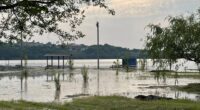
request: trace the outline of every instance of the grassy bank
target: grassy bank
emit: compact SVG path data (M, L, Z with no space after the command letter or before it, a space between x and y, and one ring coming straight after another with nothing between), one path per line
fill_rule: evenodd
M200 83L190 83L192 84L188 84L187 86L176 87L176 89L190 93L195 93L200 94Z
M22 101L13 101L9 102L1 101L0 104L0 109L13 110L38 110L63 110L200 110L200 102L196 102L184 100L174 100L166 101L168 100L152 101L143 101L132 99L127 98L123 97L113 96L110 96L106 97L91 97L79 99L77 99L70 103L61 104L51 103L38 103Z

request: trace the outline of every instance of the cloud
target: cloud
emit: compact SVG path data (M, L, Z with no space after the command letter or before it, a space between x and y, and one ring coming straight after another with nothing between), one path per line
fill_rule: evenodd
M107 0L109 1L105 3L109 6L109 7L114 9L116 12L117 16L123 17L127 17L138 16L136 17L145 16L151 16L156 14L160 14L161 13L170 7L172 7L174 4L174 0ZM105 10L97 7L90 7L89 9L88 7L87 13L88 15L99 16L110 16L108 15L107 15ZM179 1L181 0L176 0Z

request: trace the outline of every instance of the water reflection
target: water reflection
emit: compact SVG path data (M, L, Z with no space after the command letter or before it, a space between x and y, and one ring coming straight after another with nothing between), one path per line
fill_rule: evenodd
M54 101L59 101L60 99L60 95L61 91L60 93L61 89L60 78L60 74L62 73L58 72L55 72L54 70L52 71L54 75L55 89L55 96Z
M28 91L28 82L27 84L28 76L28 71L29 70L25 69L21 71L20 80L20 84L21 90L20 88L21 92L20 90L21 96L22 101L23 99L23 93L26 95Z
M63 68L62 78L63 76L63 82L65 79L65 72Z
M56 90L60 90L61 86L60 81L60 73L58 72L59 73L54 73L54 78L55 86Z
M97 70L97 96L101 95L100 94L100 77L99 70Z
M115 80L117 84L119 81L119 76L117 75Z
M64 101L67 95L75 96L80 94L80 96L89 94L98 95L121 95L133 98L136 95L154 95L170 97L177 98L189 97L191 99L195 99L196 94L191 94L182 92L180 91L172 90L167 86L180 85L186 85L189 83L196 83L200 81L197 79L183 78L178 76L178 73L161 73L163 72L151 74L147 72L135 71L127 73L126 71L120 69L120 74L116 75L116 70L106 69L99 70L93 69L89 69L87 73L91 73L85 78L89 80L84 83L83 77L81 73L81 69L76 69L72 71L65 69L65 71L59 69L54 71L52 70L45 71L46 73L41 76L37 76L38 71L29 70L27 75L22 72L16 75L12 80L9 80L10 76L4 77L0 81L0 91L1 91L0 95L0 99L10 100L12 99L17 100L22 99L32 101L38 101L42 102L49 101ZM158 87L157 84L163 84L164 81L166 85L162 85ZM35 76L35 80L27 76ZM21 98L19 91L21 88ZM64 80L68 81L63 81L63 77L64 75ZM19 88L20 84L22 86Z
M129 80L130 78L130 73L128 72L126 72L126 80Z
M54 100L55 102L59 102L60 100L60 98L61 90L57 90L56 88L55 93Z
M83 77L83 81L82 85L83 83L82 90L83 95L84 94L88 94L89 93L88 90L89 82L88 84L89 77L88 72L88 68L85 66L84 65L81 69L82 79Z
M54 81L55 77L54 79L56 72L56 70L51 69L47 71L46 72L46 80L47 82L51 82Z
M119 74L119 69L117 67L116 72L117 77Z
M48 83L49 79L49 74L50 73L46 72L46 80Z
M155 96L160 96L160 93L158 89L156 89L154 93Z
M178 80L179 76L178 78L178 73L176 71L174 76L175 82L175 86L178 85L179 81Z
M178 85L179 81L179 79L178 81L179 77L178 72L176 72L173 74L174 73L160 72L156 72L152 75L154 75L154 79L156 80L158 85L160 85L162 82L162 84L166 84L167 76L170 75L174 76L174 78L175 82L174 80L174 85Z
M156 72L152 75L154 75L154 79L156 80L158 85L162 84L160 83L166 84L166 72Z
M25 95L28 91L28 86L27 79L25 79L24 84L24 89Z
M178 72L175 72L174 77L175 81L174 85L177 86L178 86L179 80L178 82L179 75L178 77ZM175 92L175 97L174 95L175 99L179 99L180 95L180 91L176 89L174 90Z
M74 75L73 70L69 70L69 77L68 78L69 82L72 82L74 79Z
M23 78L21 74L20 79L21 84L20 82L21 85L20 87L22 88L20 89L21 91L20 90L21 96L21 100L23 100Z
M86 95L89 94L89 90L88 92L89 87L89 83L87 82L83 82L82 90L82 94Z
M65 73L64 69L62 70L57 69L59 70L56 69L49 69L47 70L46 71L46 81L50 83L47 84L51 84L53 81L54 83L55 90L54 95L54 100L55 102L59 102L60 101L61 87L61 81L60 81L62 77L63 82L65 79Z
M175 90L175 97L174 95L175 99L179 99L180 97L180 91L179 90Z
M9 76L9 80L12 80L13 76ZM0 79L1 81L1 77Z

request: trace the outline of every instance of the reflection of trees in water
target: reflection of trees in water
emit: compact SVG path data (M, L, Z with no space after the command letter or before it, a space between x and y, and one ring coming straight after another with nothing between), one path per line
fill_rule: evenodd
M159 90L156 88L156 91L155 89L154 95L159 96L160 94Z
M46 76L46 80L48 83L49 79L49 73L47 71Z
M64 70L64 68L62 71L58 71L51 69L49 73L49 71L47 71L46 78L47 82L50 81L55 81L55 77L56 75L55 74L59 73L59 78L61 79L60 75L62 75L62 79L64 82L66 76L67 80L69 80L71 82L73 80L73 76L74 76L73 70L69 70L69 74L67 76L66 74Z
M57 90L56 88L55 92L54 101L59 101L60 99L61 90Z
M60 85L60 74L62 73L58 72L55 72L57 71L52 70L52 72L54 75L55 91L55 99L54 97L55 101L59 101L60 99L61 83Z
M88 67L86 67L85 65L81 68L81 72L84 83L87 83L89 78L88 73Z
M166 72L155 72L154 77L155 81L156 80L158 84L159 85L162 80L162 83L166 84Z
M88 86L89 86L88 82L89 78L88 73L88 67L84 66L81 68L81 72L83 80L83 84L82 88L83 90L83 94L88 94Z
M175 81L174 85L177 86L179 82L178 80L179 76L178 77L178 72L175 72L175 73L174 77ZM175 90L175 97L174 95L175 99L179 99L180 95L180 91L176 89Z
M59 72L59 78L61 73L62 72L57 71L53 69L49 69L51 70L47 71L46 76L47 83L49 81L55 81L55 77L57 77L56 74L57 76Z
M65 78L65 69L61 69L63 70L58 72L61 74L62 74L62 79L64 82Z
M28 86L27 79L25 79L24 84L24 91L26 94L28 90Z
M175 85L178 85L179 81L178 80L179 76L178 78L178 73L176 71L174 76L175 80Z
M119 81L119 76L118 77L117 75L115 80L117 84Z
M83 94L89 94L88 87L89 89L89 85L88 80L87 82L83 82L82 91Z
M60 73L55 73L54 78L55 86L56 90L60 90L61 86L60 81Z
M9 77L9 80L12 80L13 78L13 76L11 74ZM1 77L0 79L1 81Z
M71 72L70 71L69 75L68 79L69 77L69 82L72 82L74 78L74 74L75 73Z
M74 71L70 69L69 70L68 78L69 82L72 82L74 78Z
M61 76L62 75L64 81L65 74L63 69L63 71L62 71L51 69L49 71L48 70L46 75L47 79L46 77L48 83L49 80L54 82L55 86L54 102L55 101L59 101L60 99L61 90L61 86L60 82Z
M128 72L126 72L126 80L129 80L130 78L130 73Z
M21 85L21 91L26 90L27 90L27 84L28 74L28 70L24 69L26 70L22 70L21 73L20 79ZM23 89L23 82L24 80L24 85L25 85Z
M27 83L28 77L28 71L29 70L25 69L21 71L20 79L21 93L21 99L23 99L23 93L25 93L26 94L28 90L28 81Z
M179 90L175 90L175 99L179 99L180 95L180 91Z
M119 74L119 69L117 67L116 72L117 77Z
M88 73L88 67L84 66L81 68L81 72L83 80L82 93L84 94L88 94L88 86L89 86L88 82L89 78Z
M146 71L147 69L147 59L143 58L145 59L139 59L138 63L139 63L141 71L144 71L146 66Z
M51 81L54 81L54 77L55 76L51 75Z
M114 68L116 68L116 75L120 74L119 73L119 69L120 63L118 58L117 60L113 62L114 66L113 64Z

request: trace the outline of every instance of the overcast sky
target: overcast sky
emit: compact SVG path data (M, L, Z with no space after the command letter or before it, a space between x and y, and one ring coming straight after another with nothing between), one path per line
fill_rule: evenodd
M165 18L170 15L172 16L195 12L199 7L200 9L200 0L110 0L107 5L116 10L116 15L114 16L109 15L105 10L98 8L94 8L92 7L87 10L86 18L81 26L79 27L85 35L87 36L83 38L72 42L73 43L91 45L96 44L96 21L100 21L100 44L105 44L105 43L117 46L126 47L131 49L136 48L143 48L144 46L144 42L145 36L148 32L148 30L144 28L149 24L151 23L158 24L158 23L165 24L166 21ZM54 43L58 40L55 35L49 34L47 34L42 37L34 37L34 40L45 43L48 42L54 42Z

